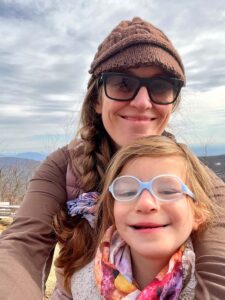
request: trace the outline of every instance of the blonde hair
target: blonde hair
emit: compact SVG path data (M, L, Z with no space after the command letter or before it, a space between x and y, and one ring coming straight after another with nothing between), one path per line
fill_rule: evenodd
M103 190L98 203L98 216L97 227L99 231L99 243L104 233L109 226L114 224L114 217L113 212L114 200L111 194L108 190L109 186L112 182L121 172L124 166L132 160L139 157L157 157L178 156L184 159L184 162L186 166L187 178L186 183L195 196L197 201L193 202L190 198L190 204L193 210L194 218L200 225L198 231L202 231L212 222L214 214L213 204L210 199L212 188L210 176L204 165L199 160L184 144L178 143L169 138L162 136L150 136L152 137L139 139L136 142L124 147L118 151L112 160L106 172Z

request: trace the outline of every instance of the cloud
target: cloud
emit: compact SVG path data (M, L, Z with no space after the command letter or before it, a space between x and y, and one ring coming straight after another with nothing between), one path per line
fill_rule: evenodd
M0 68L0 87L1 93L0 130L7 133L9 140L13 138L15 132L20 132L20 137L17 141L19 147L30 147L38 148L38 142L31 145L26 142L26 135L35 136L40 132L46 135L58 134L69 116L73 114L73 124L78 122L78 114L86 89L89 67L99 44L118 22L124 19L130 19L137 15L151 22L163 30L171 39L179 51L186 67L187 79L187 90L202 99L208 93L214 94L217 89L224 87L225 63L225 9L222 1L216 0L212 1L192 0L185 3L179 0L169 1L164 0L154 1L140 0L139 2L128 0L94 0L78 1L70 0L65 1L57 0L6 0L0 2ZM219 127L224 112L219 104L213 115L213 122ZM202 120L202 127L207 128L207 123L212 121L208 119ZM195 96L189 100L194 103ZM203 135L208 135L206 128Z
M219 145L224 146L224 152L225 154L224 135L225 125L224 121L225 113L225 108L224 104L225 98L225 84L224 86L211 89L207 91L201 92L197 92L194 90L189 90L183 93L183 98L181 102L181 107L178 111L174 113L171 123L171 128L177 137L179 139L190 145L206 144L209 146L215 146Z

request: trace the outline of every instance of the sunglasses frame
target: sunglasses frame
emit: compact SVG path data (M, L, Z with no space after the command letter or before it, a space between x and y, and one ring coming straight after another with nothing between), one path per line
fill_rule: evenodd
M162 174L152 178L152 179L146 182L144 182L139 179L135 176L127 175L116 177L110 185L108 189L109 191L112 195L115 200L121 202L129 202L133 201L139 197L144 190L148 190L149 193L155 198L161 202L168 203L176 201L179 201L179 199L174 199L168 200L162 199L155 194L152 186L153 186L154 181L158 179L159 178L166 177L170 177L174 178L178 181L181 186L182 190L182 195L185 194L192 198L194 202L195 201L196 201L195 195L193 193L181 179L177 176L173 174ZM134 179L138 182L139 186L139 189L136 195L132 198L128 200L119 200L119 199L115 197L114 190L114 185L120 178L130 178Z
M103 72L100 76L99 80L98 81L98 89L103 83L105 93L108 98L112 100L119 101L130 101L134 99L142 86L146 87L147 90L151 101L156 104L164 105L168 105L173 103L176 101L181 89L184 85L183 81L177 78L173 77L158 76L147 78L149 77L140 77L133 75L125 73L109 72ZM137 81L140 83L134 92L133 96L126 99L120 99L109 96L107 90L107 78L111 77L112 76L124 76L139 80ZM155 101L151 94L151 90L149 87L149 83L156 80L160 79L168 82L172 84L173 86L176 85L178 89L173 101L167 102L165 102Z

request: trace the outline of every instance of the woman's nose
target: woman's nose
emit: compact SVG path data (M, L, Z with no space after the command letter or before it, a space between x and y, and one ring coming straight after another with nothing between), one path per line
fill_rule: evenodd
M147 190L144 190L139 196L139 197L136 202L135 210L138 212L144 213L148 213L152 211L156 211L159 210L160 205L158 200Z
M152 105L150 97L146 87L145 88L144 86L140 88L137 94L133 100L131 102L130 100L130 105L139 109L147 109L152 107Z

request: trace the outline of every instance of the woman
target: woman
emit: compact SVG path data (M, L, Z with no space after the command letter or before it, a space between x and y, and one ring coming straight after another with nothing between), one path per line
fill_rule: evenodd
M74 140L70 145L58 150L49 156L36 173L31 181L23 203L11 227L5 231L1 238L0 258L1 262L1 295L3 299L32 299L41 299L45 281L51 265L52 255L56 242L52 225L53 217L67 200L75 198L84 192L95 190L101 192L101 179L112 156L118 148L138 138L150 135L168 135L165 130L172 112L175 110L180 101L180 91L185 82L185 71L180 57L170 40L158 29L149 23L135 17L132 21L122 21L109 35L99 47L91 66L87 93L82 107L81 118L80 141ZM198 277L197 298L204 299L207 289L212 299L217 299L225 294L225 246L221 237L225 232L225 227L222 221L213 227L211 231L206 232L204 237L196 241L195 247ZM214 185L213 201L224 206L224 196L225 188L223 182L213 174L211 174Z

